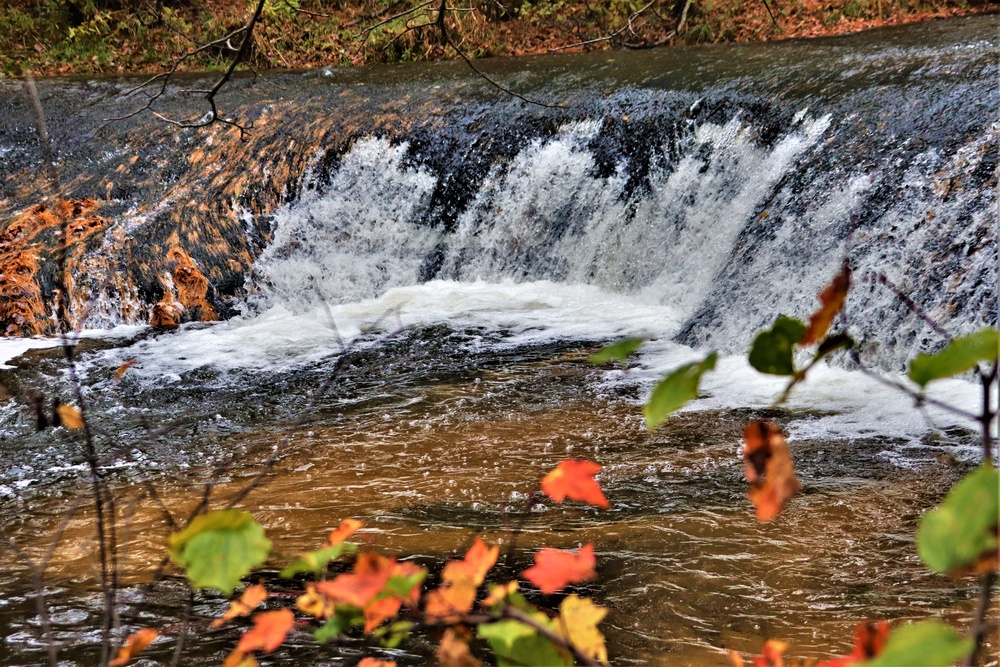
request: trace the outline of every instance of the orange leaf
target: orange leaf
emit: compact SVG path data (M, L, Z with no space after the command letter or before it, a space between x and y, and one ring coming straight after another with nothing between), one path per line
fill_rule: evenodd
M359 554L354 567L354 574L339 574L334 580L316 583L316 590L336 602L347 604L363 609L384 589L396 565L395 560L385 558L373 552Z
M749 497L755 507L758 521L767 522L775 518L787 503L801 488L796 476L790 452L778 426L774 422L752 421L746 426L742 452L745 464L745 477L750 482Z
M396 663L393 661L387 661L379 660L369 657L365 657L358 663L357 667L396 667Z
M252 654L249 655L239 651L234 651L225 658L222 664L222 667L259 667L258 663Z
M499 553L499 545L492 547L487 547L481 538L477 537L474 543L470 548L462 561L451 561L446 565L442 574L443 580L450 583L466 577L477 587L483 582L487 573L496 563Z
M327 546L334 546L343 542L353 535L359 529L363 526L362 522L353 518L349 518L343 520L337 529L333 530L329 535L327 541Z
M57 406L56 411L59 417L61 424L68 429L79 429L83 428L84 424L81 411L73 405L61 404Z
M610 505L594 476L602 467L598 464L587 460L577 459L565 459L553 470L542 479L541 484L543 491L555 501L561 503L565 498L588 503L607 509Z
M137 359L133 358L126 361L117 368L115 375L115 380L119 380L123 377L127 370L133 366L137 363Z
M592 544L587 544L576 553L548 548L544 548L535 555L535 565L522 573L524 577L540 589L543 593L550 594L557 592L570 584L584 581L597 577L594 569L596 562Z
M364 609L364 617L365 621L364 632L369 633L377 627L384 621L395 616L399 610L402 604L401 599L394 597L376 599L369 603Z
M243 593L239 599L231 602L229 608L221 618L216 619L211 623L211 627L219 627L227 621L237 617L248 615L268 597L268 593L262 585L250 585Z
M469 642L472 637L468 629L463 627L455 627L446 629L437 650L436 655L440 667L479 667L482 663L471 654L469 647Z
M269 653L277 649L284 641L294 625L294 617L292 611L288 609L282 609L275 611L263 612L254 617L254 627L244 634L237 645L236 652L247 653L258 650Z
M767 640L764 645L761 656L756 656L752 658L753 662L752 667L785 667L783 656L784 651L788 648L788 644L777 640ZM734 651L729 651L729 658L733 667L744 667L745 663L740 655Z
M850 286L851 272L849 266L845 263L841 271L824 289L818 297L822 306L811 316L807 330L798 344L804 346L819 342L827 332L835 317L842 309Z
M130 635L126 640L125 645L120 648L117 655L114 660L110 663L110 667L122 667L135 657L149 645L159 634L157 631L149 628L143 628Z
M882 651L889 635L889 626L886 621L872 622L868 621L857 625L855 629L855 644L852 653L848 655L823 661L817 664L816 667L847 667L864 662L879 655Z
M457 580L446 587L444 586L425 594L425 615L428 622L451 623L457 623L469 612L474 604L477 588L469 578Z

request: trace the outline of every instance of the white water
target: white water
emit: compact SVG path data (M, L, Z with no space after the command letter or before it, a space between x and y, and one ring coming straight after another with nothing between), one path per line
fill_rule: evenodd
M549 140L535 140L511 160L494 164L452 232L423 223L438 178L399 146L378 138L359 140L326 183L308 178L297 201L277 212L273 242L254 265L252 290L242 316L217 325L188 327L97 356L107 366L137 358L130 373L155 386L183 382L187 372L213 368L217 383L228 383L231 372L285 372L330 358L361 332L434 324L490 333L488 345L516 346L557 340L597 342L635 336L649 338L631 371L604 371L599 382L652 384L666 372L717 347L732 353L747 350L754 331L781 311L805 319L844 255L846 223L873 182L869 173L845 173L802 214L768 215L789 202L779 183L830 138L831 119L801 112L784 135L765 148L752 126L735 117L726 124L691 127L685 142L657 153L645 188L626 195L626 163L608 177L600 177L588 144L602 128L596 121L569 124ZM907 397L854 373L822 366L790 397L789 408L832 412L829 416L801 418L790 426L792 437L864 437L876 434L915 441L935 427L975 425L938 411L917 412ZM857 231L849 249L858 276L879 269L903 285L914 270L914 259L941 229L929 224L933 211L955 214L963 202L942 196L938 180L976 167L990 136L978 138L953 157L927 153L908 169L907 181L915 192L889 209L880 232ZM781 392L785 381L752 371L740 354L728 354L702 384L707 396L687 408L768 407ZM705 336L706 348L701 351L670 341L697 310L713 300L726 314ZM848 303L853 322L879 327L899 304L887 290L875 299L871 287ZM940 382L935 395L975 413L978 390L971 382ZM956 232L972 245L986 213ZM920 320L909 318L909 346L920 348ZM767 238L743 238L750 221L761 225ZM984 268L976 265L956 281L974 281ZM898 232L920 243L889 243ZM429 267L438 279L424 280ZM435 270L430 258L443 257ZM734 268L734 256L747 259Z

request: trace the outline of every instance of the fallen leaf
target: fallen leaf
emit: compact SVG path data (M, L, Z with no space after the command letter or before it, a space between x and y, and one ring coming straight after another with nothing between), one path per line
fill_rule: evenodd
M608 610L595 604L589 598L582 598L575 595L570 595L564 599L560 605L561 634L581 653L591 658L607 664L608 659L604 636L597 627L607 614Z
M541 485L544 492L557 503L561 503L565 498L592 504L605 509L609 508L610 504L594 477L601 469L600 465L591 461L580 459L566 459L561 462L541 480Z
M281 609L275 611L263 612L253 617L254 627L242 635L235 652L246 653L257 651L268 653L272 652L282 645L294 625L294 615L290 609Z
M57 413L62 425L68 429L80 429L84 427L84 423L81 411L73 405L61 404L56 407Z
M110 667L122 667L134 658L150 644L159 634L156 630L148 628L143 628L130 635L126 640L125 645L120 648L114 660L110 663Z
M562 589L567 585L595 578L597 574L594 570L596 563L592 544L587 544L575 552L544 548L535 555L535 565L522 573L524 577L546 594L552 594Z
M787 503L801 488L794 471L794 467L788 447L779 427L772 422L751 421L745 429L742 453L745 464L745 477L750 484L749 497L755 507L758 521L767 522L775 518Z
M333 530L329 535L327 541L327 546L334 546L340 544L350 537L364 525L361 521L351 518L347 518L342 521L337 529Z
M818 297L821 303L821 308L811 315L807 329L798 345L805 346L818 342L825 335L837 314L842 310L850 286L851 272L849 266L845 263L840 272L823 290Z
M473 656L469 648L469 642L472 638L470 631L463 627L454 627L446 630L439 644L436 655L440 667L478 667L483 663Z
M126 361L117 368L115 375L115 380L121 380L121 379L127 371L137 363L137 359L133 358Z
M250 585L243 593L239 599L231 602L229 608L221 618L216 619L211 623L211 627L219 627L227 621L237 617L249 615L257 607L269 596L263 585Z

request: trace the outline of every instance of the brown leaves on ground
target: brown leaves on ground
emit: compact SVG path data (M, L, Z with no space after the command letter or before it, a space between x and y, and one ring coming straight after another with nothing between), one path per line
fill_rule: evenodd
M823 290L818 297L821 303L821 308L811 315L808 327L798 345L805 346L819 342L825 336L837 314L842 310L846 297L850 287L851 273L849 266L845 263L840 272Z
M535 565L522 573L524 577L546 594L552 594L564 588L568 585L592 579L596 577L595 567L596 561L592 544L587 544L575 552L544 548L535 555Z
M223 663L223 667L246 667L257 664L255 660L250 654L256 651L271 653L283 644L289 632L293 629L295 622L293 612L287 608L274 611L263 612L254 617L254 627L243 634L235 650L229 654Z
M600 465L591 461L579 459L565 459L558 464L556 468L546 475L541 481L541 485L544 492L557 503L561 503L566 498L595 505L604 509L609 509L610 505L598 483L593 477L602 469Z
M463 560L451 561L445 566L442 575L443 583L439 588L426 594L425 614L429 622L452 623L459 622L471 609L475 601L477 589L483 582L487 573L496 563L499 553L499 546L488 547L478 536Z
M211 627L219 627L229 620L242 616L247 616L263 602L267 599L268 595L266 590L262 585L256 584L248 587L243 593L239 599L231 602L229 607L222 617L212 621Z
M787 503L801 488L796 476L792 459L786 442L778 425L772 422L751 421L745 429L742 453L745 464L745 477L750 484L749 497L756 509L756 516L760 522L769 522L778 515Z
M110 663L110 667L123 667L134 658L159 636L158 631L148 628L143 628L130 635L126 640L125 645L120 648L114 660Z

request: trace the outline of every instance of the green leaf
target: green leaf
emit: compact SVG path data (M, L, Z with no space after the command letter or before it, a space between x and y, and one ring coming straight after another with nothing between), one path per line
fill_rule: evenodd
M644 415L646 424L649 429L653 429L665 420L670 413L681 407L690 400L697 398L698 386L701 377L705 372L714 368L718 356L716 352L712 352L703 361L687 364L677 369L657 384L644 408Z
M263 529L250 514L241 510L229 509L209 513L198 516L183 530L170 536L169 553L172 559L184 568L193 589L216 588L228 596L244 577L255 567L264 563L271 549L271 542L265 537Z
M396 575L391 576L387 582L382 595L404 598L408 597L413 588L423 583L427 575L427 571L421 571L407 577Z
M315 630L313 634L315 640L320 644L324 644L340 636L348 629L349 625L346 618L339 614L335 614L320 627Z
M641 338L629 338L604 347L596 353L588 357L588 362L594 365L602 364L611 361L623 361L637 349L645 340Z
M974 645L972 639L960 636L952 627L940 621L932 620L902 626L892 631L881 654L872 660L862 663L857 667L951 667L959 660L970 653Z
M855 342L847 333L842 332L828 336L819 343L815 357L816 359L820 359L840 349L849 349L855 346Z
M343 543L323 548L303 554L280 572L279 576L286 579L291 578L300 573L306 573L321 574L329 562L338 558L345 553L349 554L356 552L356 546L349 543Z
M787 376L796 374L792 357L793 348L804 336L807 326L801 321L780 314L771 329L758 333L753 342L748 358L749 363L757 370L762 373Z
M555 645L530 626L513 619L506 619L495 622L480 625L477 630L479 637L488 641L497 661L498 667L510 667L528 665L570 666L574 664L572 656L562 648ZM548 628L551 624L545 616L536 612L531 617Z
M953 487L940 507L925 514L921 521L916 535L919 554L926 565L936 572L943 573L961 572L970 569L982 556L995 552L998 546L997 530L1000 523L1000 473L987 462L965 477Z
M971 370L981 361L996 363L1000 346L1000 333L994 328L985 328L975 333L954 339L942 350L932 355L920 354L911 362L909 376L912 380L923 387L933 380L953 376Z

